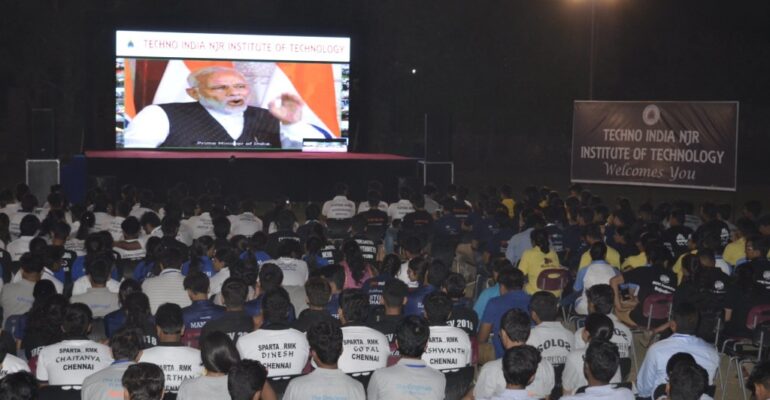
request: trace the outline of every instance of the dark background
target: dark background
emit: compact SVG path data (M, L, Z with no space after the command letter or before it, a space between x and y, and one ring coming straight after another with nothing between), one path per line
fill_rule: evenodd
M325 35L350 35L353 39L351 133L354 152L382 152L421 157L424 153L423 116L428 112L431 123L451 147L451 158L456 164L458 182L476 188L488 183L508 183L519 189L528 183L549 184L563 190L568 182L573 99L588 99L592 1L595 6L595 35L594 99L605 100L740 100L738 194L714 194L729 199L766 195L770 115L770 1L603 0L412 0L267 1L139 0L0 0L0 176L0 187L23 180L31 128L39 115L30 110L41 108L54 109L56 152L64 162L86 149L110 149L114 144L114 29ZM645 188L601 187L594 190L610 194L631 192L644 197L699 196L703 192Z

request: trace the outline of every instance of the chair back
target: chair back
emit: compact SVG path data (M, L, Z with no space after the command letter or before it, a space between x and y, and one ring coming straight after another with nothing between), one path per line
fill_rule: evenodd
M746 325L748 329L753 330L758 326L770 320L770 304L766 304L762 305L758 305L751 308L747 316Z
M38 400L81 400L81 386L56 386L48 385L38 389Z
M550 268L540 272L537 279L537 287L539 290L550 291L555 291L564 289L567 285L570 278L570 274L568 270L563 268Z
M300 375L288 375L290 376L285 376L269 377L268 379L271 387L276 394L279 399L282 398L291 380Z
M326 221L327 225L327 234L329 239L334 240L339 240L344 239L348 237L350 228L352 224L352 219L329 219Z
M649 319L657 320L668 319L670 315L673 302L673 294L665 294L657 293L647 296L643 304L643 315Z
M356 380L362 384L365 391L367 390L368 386L368 384L374 371L368 371L364 372L360 372L348 374L346 374Z

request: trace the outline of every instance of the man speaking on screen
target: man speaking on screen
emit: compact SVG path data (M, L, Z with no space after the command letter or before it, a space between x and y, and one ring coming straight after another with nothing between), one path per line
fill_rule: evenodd
M219 147L242 149L277 148L301 148L303 138L321 138L325 136L308 124L301 122L304 103L297 94L285 93L268 104L268 110L247 105L251 90L247 81L241 73L231 68L214 66L193 71L187 78L188 87L185 91L195 102L170 103L150 105L141 110L127 127L124 136L125 148L215 148Z

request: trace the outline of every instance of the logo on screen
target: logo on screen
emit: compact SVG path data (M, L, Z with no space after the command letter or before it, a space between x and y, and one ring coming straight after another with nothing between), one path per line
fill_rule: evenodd
M655 105L648 105L644 110L642 116L644 123L650 126L654 125L658 123L660 119L660 109Z

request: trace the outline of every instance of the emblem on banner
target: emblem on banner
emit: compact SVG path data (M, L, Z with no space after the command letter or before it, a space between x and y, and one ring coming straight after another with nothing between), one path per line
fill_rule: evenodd
M659 122L660 118L660 109L655 105L651 104L644 108L642 117L645 124L649 126L655 125Z

